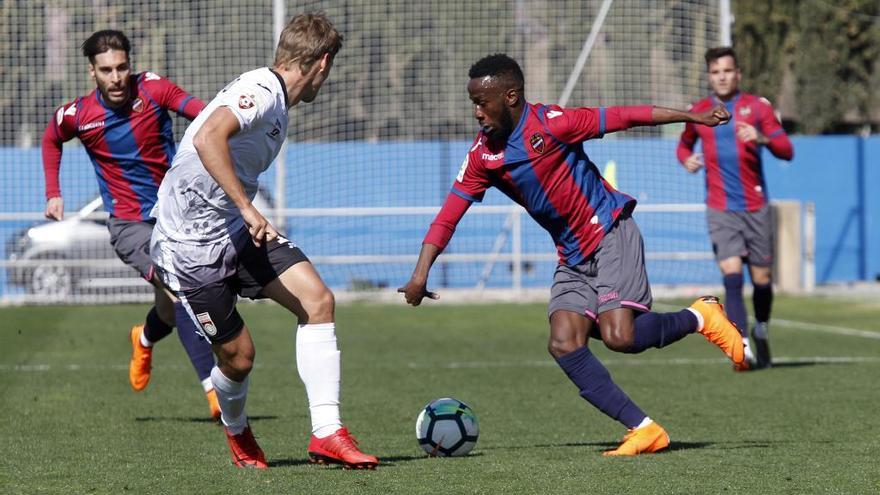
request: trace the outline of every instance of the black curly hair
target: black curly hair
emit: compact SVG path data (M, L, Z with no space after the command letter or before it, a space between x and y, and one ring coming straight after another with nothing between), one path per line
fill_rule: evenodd
M486 76L504 78L513 86L517 89L523 90L524 84L524 75L518 63L513 59L505 54L498 53L484 57L472 65L468 74L471 79L484 77Z

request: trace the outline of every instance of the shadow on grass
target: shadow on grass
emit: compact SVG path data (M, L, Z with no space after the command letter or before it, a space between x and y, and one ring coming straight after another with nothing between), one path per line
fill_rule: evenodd
M398 463L425 460L432 460L426 455L417 455L415 456L383 456L379 457L380 464L377 469L382 469L395 466ZM306 458L285 458L283 459L268 460L269 467L293 467L307 465L311 464ZM341 465L330 464L332 465L319 465L324 469L342 469ZM469 454L468 457L478 457L483 454L477 453L475 454Z
M572 442L568 443L539 444L524 446L494 446L481 448L481 450L521 450L539 448L566 448L570 447L574 448L583 447L601 447L601 450L608 450L613 449L619 446L619 442ZM673 441L667 449L671 451L698 449L706 448L714 446L715 442L679 442Z
M203 416L195 417L155 416L145 416L141 417L136 417L134 421L143 422L187 422L196 423L221 424L212 418ZM254 416L248 416L248 420L252 422L257 422L267 420L274 420L278 419L278 416L272 415L258 415Z

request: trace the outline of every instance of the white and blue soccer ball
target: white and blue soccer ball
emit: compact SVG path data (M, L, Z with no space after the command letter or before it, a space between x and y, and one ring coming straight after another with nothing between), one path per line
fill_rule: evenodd
M421 448L431 456L463 456L469 453L476 444L479 434L479 424L475 413L466 403L453 398L442 398L433 401L425 406L418 416L416 423L416 437Z

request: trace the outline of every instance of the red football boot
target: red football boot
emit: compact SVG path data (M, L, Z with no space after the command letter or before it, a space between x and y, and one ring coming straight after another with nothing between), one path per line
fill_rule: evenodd
M257 443L252 433L249 424L239 435L231 435L228 429L224 428L227 438L228 444L232 452L233 464L238 467L243 468L266 469L268 468L264 453Z
M373 469L377 466L379 461L376 457L361 452L357 446L357 442L350 434L346 428L342 427L330 436L320 439L312 435L308 448L309 462L319 464L339 464L348 469Z

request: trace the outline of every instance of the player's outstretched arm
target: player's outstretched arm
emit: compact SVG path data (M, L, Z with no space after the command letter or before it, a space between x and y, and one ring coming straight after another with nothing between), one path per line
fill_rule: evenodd
M229 139L241 129L238 120L232 112L224 107L218 107L208 118L193 138L193 144L204 167L239 209L255 245L260 246L263 241L272 242L279 234L263 215L253 206L241 182L235 173L229 146Z
M407 303L417 307L422 301L425 296L434 300L439 299L439 295L433 292L427 291L427 281L430 270L434 262L442 249L434 244L424 243L420 251L419 258L413 273L410 279L404 286L399 288L398 292L403 293Z
M719 105L709 110L702 112L683 111L664 107L653 107L652 114L653 123L656 125L681 122L704 125L711 127L724 124L730 120L731 116L724 106Z

